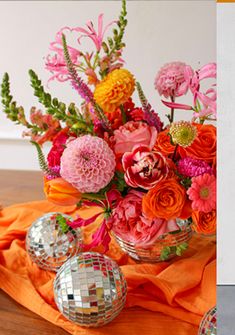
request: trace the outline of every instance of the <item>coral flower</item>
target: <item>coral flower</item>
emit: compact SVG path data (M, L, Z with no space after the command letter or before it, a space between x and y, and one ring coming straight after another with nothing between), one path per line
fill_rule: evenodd
M182 212L185 204L186 198L186 192L183 186L182 186L174 179L165 179L167 180L162 180L158 183L157 183L155 187L148 191L148 192L143 198L142 204L143 208L143 212L145 213L147 217L151 218L158 217L167 219L171 219L180 218Z
M128 101L134 91L135 81L133 76L128 70L124 69L116 69L111 72L106 76L104 80L97 84L94 94L95 101L99 104L106 113L110 113L114 111L122 104Z
M142 209L142 200L144 193L132 190L118 203L118 205L113 211L112 217L110 219L110 224L112 224L112 229L115 233L126 241L134 243L140 246L145 246L150 245L155 242L158 237L164 234L178 229L178 227L175 220L169 220L158 218L149 219L143 214Z
M192 206L193 210L201 211L207 213L216 208L216 179L214 175L207 174L205 174L195 177L192 178L192 183L191 187L187 190L187 194L189 195L189 199L192 200Z
M163 131L159 133L158 133L155 145L153 149L154 151L161 152L163 155L168 156L174 152L175 148L174 144L173 146L170 140L169 130L167 129Z
M61 168L60 172L62 177L76 188L83 193L94 193L105 187L110 182L114 175L115 165L115 155L106 142L101 138L89 135L84 135L68 143L61 157Z
M114 139L115 143L114 148L115 153L120 156L127 152L131 152L135 145L143 145L147 146L152 149L156 141L157 135L157 131L155 127L149 126L145 123L141 122L129 121L118 129L114 131Z
M216 127L213 125L199 124L195 123L193 124L197 129L197 131L198 135L192 145L184 148L180 146L178 151L181 157L187 157L187 156L201 160L206 161L207 163L215 165L216 159Z
M201 233L206 235L215 234L216 230L216 212L217 211L213 210L210 212L206 213L198 211L194 211L192 214L192 219L193 223L192 227L197 233Z
M48 200L53 203L60 206L68 206L77 204L80 201L81 197L81 193L75 188L70 184L62 178L58 178L50 180L44 178L44 192Z
M184 121L180 121L178 122L172 123L170 127L169 132L172 138L172 140L174 143L180 145L178 146L186 147L190 146L194 141L197 135L197 131L196 127L191 124L190 122Z
M166 97L164 98L173 97L178 97L186 93L188 89L185 79L184 75L184 71L186 66L186 64L181 62L173 62L171 63L165 64L160 70L157 75L155 81L155 87L158 91L160 95L164 95Z
M131 152L127 152L123 155L122 162L125 173L124 177L127 184L132 187L136 188L140 187L147 190L152 188L161 180L167 177L169 170L166 161L165 157L159 153L153 152L146 146L136 146Z

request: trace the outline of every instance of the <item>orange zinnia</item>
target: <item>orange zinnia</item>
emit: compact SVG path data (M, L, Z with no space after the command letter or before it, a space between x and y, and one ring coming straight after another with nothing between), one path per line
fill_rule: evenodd
M215 234L216 230L216 212L217 211L213 210L210 212L206 213L198 211L194 211L192 214L193 225L192 226L194 230L198 233L201 233L206 235Z
M62 178L57 178L50 180L46 180L48 179L44 178L44 192L48 200L53 203L60 206L71 206L76 204L80 201L81 197L81 193L69 183Z
M143 210L147 217L152 218L158 217L159 218L163 218L168 220L174 218L178 218L180 217L184 207L186 199L186 192L185 188L178 183L175 179L171 178L172 179L163 180L158 183L155 187L148 191L148 192L143 198L142 204Z

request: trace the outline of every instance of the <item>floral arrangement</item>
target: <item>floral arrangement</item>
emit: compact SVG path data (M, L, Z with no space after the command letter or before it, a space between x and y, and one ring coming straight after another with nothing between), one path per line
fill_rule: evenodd
M164 108L169 110L167 117L168 121L165 125L149 103L140 84L126 66L122 56L125 45L123 41L127 20L126 2L122 0L122 8L118 21L113 21L103 28L103 13L98 18L98 31L92 22L88 22L86 27L62 28L56 35L55 40L50 45L51 54L46 57L45 67L51 74L49 82L56 80L62 83L69 82L83 100L79 109L73 102L68 106L46 92L36 73L30 69L29 74L34 94L44 107L43 112L33 107L27 120L23 107L17 105L11 94L8 74L4 75L1 88L3 111L9 119L28 128L23 134L30 137L38 152L40 166L44 173L44 189L48 200L60 205L94 206L98 208L94 216L86 219L79 216L72 221L59 220L64 232L70 227L75 228L89 225L99 218L101 222L90 243L86 248L91 248L102 244L107 252L111 231L126 240L144 247L152 244L162 235L179 231L179 220L186 220L197 233L214 234L216 225L216 127L210 123L216 120L216 92L214 83L203 92L200 82L216 78L216 63L210 63L196 70L182 62L174 62L164 65L157 73L154 86L161 97ZM176 110L186 110L187 114L191 113L191 121L174 121ZM85 36L92 41L94 49L91 53L82 50L82 40ZM176 102L178 98L191 93L192 104L188 105ZM72 33L77 35L77 48L67 44L67 36ZM43 144L48 141L53 143L46 159L42 150ZM139 97L139 104L132 101L132 95L136 89ZM112 36L104 38L112 25Z

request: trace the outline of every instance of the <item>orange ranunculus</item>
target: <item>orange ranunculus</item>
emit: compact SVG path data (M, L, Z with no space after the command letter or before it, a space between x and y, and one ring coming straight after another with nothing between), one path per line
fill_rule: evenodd
M81 193L69 183L62 178L56 178L51 180L47 180L45 177L44 182L44 192L48 200L52 202L57 205L64 206L71 206L77 204L81 198Z
M157 217L167 219L167 220L180 217L184 207L186 199L186 192L185 188L178 183L174 178L171 179L161 180L155 187L148 191L148 192L143 198L142 203L143 211L147 217L152 218Z
M215 234L216 230L216 212L217 211L213 210L210 212L206 213L198 211L194 211L192 214L193 225L192 226L194 230L198 233L201 233L206 235Z
M203 125L194 123L193 125L197 127L198 134L197 137L194 141L191 146L185 148L181 147L179 147L178 151L182 158L187 156L206 161L207 163L215 165L216 163L216 127L213 125Z
M171 144L170 140L170 136L168 135L169 131L167 128L166 130L162 131L163 132L158 133L155 145L153 149L155 151L160 152L164 155L167 156L173 153L175 149L175 146Z

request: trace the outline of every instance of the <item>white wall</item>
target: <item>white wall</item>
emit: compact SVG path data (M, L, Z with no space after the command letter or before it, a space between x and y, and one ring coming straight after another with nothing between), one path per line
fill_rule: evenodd
M216 59L215 41L216 5L214 1L186 1L128 1L128 25L125 39L127 46L123 55L126 61L126 67L135 74L136 78L140 81L151 103L163 118L167 111L162 105L153 85L156 72L164 63L176 60L183 61L196 68ZM29 111L31 105L40 106L32 94L28 76L28 69L33 68L46 84L50 74L44 69L44 58L48 53L49 43L53 40L56 33L62 26L83 26L91 18L96 24L96 18L100 12L104 12L105 22L118 18L121 3L117 1L0 1L0 24L1 42L0 65L0 80L5 71L9 72L12 85L12 91L16 100ZM24 140L20 140L22 128L14 125L0 112L0 152L8 155L1 155L0 168L13 169L38 169L34 149ZM60 84L55 82L50 85L51 95L58 96L63 102L78 101L77 95L68 84ZM190 117L189 112L182 112L177 118ZM12 139L17 140L17 155L15 144Z
M217 239L218 243L218 284L235 284L235 268L234 264L235 246L235 214L234 210L235 196L235 148L234 144L235 132L234 120L235 106L235 90L234 86L235 70L235 3L217 4L217 50L218 72L218 109L219 113L218 128L218 180L219 180L217 193L218 195L218 235Z

